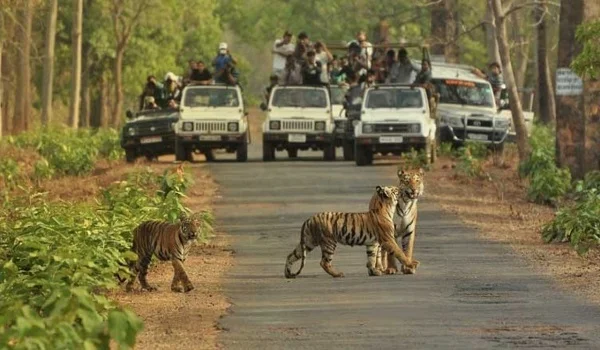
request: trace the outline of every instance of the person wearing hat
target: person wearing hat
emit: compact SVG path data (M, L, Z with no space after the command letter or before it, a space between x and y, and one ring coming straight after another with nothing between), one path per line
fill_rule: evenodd
M214 58L212 63L215 68L215 80L221 80L220 77L224 74L226 69L237 64L237 62L232 56L229 51L227 43L223 42L219 43L218 55Z
M179 83L179 77L172 72L168 72L165 76L163 87L164 86L165 97L164 95L165 102L172 99L179 101L181 97L181 86Z
M285 31L282 39L275 40L272 51L273 55L273 60L272 73L278 77L279 77L281 83L283 78L283 74L285 70L286 60L287 57L293 55L295 50L295 45L291 42L292 38L292 34L288 31Z
M161 108L157 105L155 98L152 96L146 96L144 100L144 110L156 110Z
M304 85L322 85L321 77L322 73L322 67L321 62L317 61L316 56L316 52L312 50L307 52L306 56L306 60L302 67L302 77Z

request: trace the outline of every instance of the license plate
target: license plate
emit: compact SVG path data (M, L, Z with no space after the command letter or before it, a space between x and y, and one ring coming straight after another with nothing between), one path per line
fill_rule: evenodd
M306 141L306 135L304 134L289 134L288 137L288 142L295 143L305 143Z
M221 140L221 136L219 135L200 135L199 138L199 140L204 141L219 141Z
M140 139L140 144L158 143L162 141L162 137L158 136L154 137L145 137Z
M488 139L488 135L484 134L476 134L468 133L467 136L469 139L476 140L487 141Z
M379 138L379 142L382 143L402 143L403 141L403 137L401 136L382 136Z

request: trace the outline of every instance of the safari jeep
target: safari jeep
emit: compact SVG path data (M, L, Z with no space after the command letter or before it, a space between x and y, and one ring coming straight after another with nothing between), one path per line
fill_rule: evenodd
M275 150L287 150L289 158L296 158L299 150L323 150L324 160L335 161L335 149L334 128L329 91L327 87L321 86L275 86L272 91L268 106L263 103L260 107L267 112L267 117L263 125L263 161L275 161Z
M473 74L470 66L434 62L432 66L432 83L436 86L436 91L439 95L439 102L437 108L437 114L440 119L440 141L445 142L450 142L457 146L467 141L481 142L501 150L509 132L511 122L507 116L499 113L495 101L491 85L488 81L480 78Z
M415 89L405 85L379 85L366 89L361 109L361 117L354 129L355 143L355 161L357 166L372 165L374 154L379 153L383 155L390 154L398 155L412 149L425 151L429 162L434 162L436 157L436 124L435 117L431 114L425 89L419 87Z
M335 133L336 147L343 147L344 133L345 129L347 120L344 113L344 97L347 89L341 86L331 85L330 88L331 103L332 109L332 115L334 122L335 129Z
M213 160L212 150L219 149L224 149L229 153L236 153L236 160L242 162L247 161L247 153L249 138L247 115L245 111L241 89L236 85L195 85L184 88L180 107L180 119L176 127L176 136L175 149L176 159L180 161L192 161L192 151L205 153L208 161Z
M175 132L173 126L178 120L178 111L174 109L168 109L166 110L147 110L138 112L134 115L132 111L127 111L127 121L121 131L121 146L125 151L126 161L131 163L141 156L145 156L149 161L161 155L170 154L174 154L174 148Z

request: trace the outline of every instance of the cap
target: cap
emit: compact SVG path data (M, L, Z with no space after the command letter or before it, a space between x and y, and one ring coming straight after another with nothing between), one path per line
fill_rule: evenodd
M227 43L223 42L222 41L219 45L219 50L226 50L228 47Z
M165 81L171 79L169 80L175 81L179 78L174 74L175 73L169 72L165 75L164 81L165 79Z

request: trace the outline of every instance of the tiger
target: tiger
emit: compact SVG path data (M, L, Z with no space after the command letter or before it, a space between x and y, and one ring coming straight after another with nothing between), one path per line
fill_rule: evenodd
M179 223L170 223L162 221L147 221L143 222L134 229L132 251L138 255L137 261L130 264L130 269L132 274L126 286L126 291L131 291L136 278L139 278L142 289L149 291L155 291L157 288L149 284L146 278L149 264L153 255L162 261L171 261L174 269L174 276L171 285L172 292L188 292L194 289L193 285L186 274L183 264L187 257L191 244L198 236L202 223L197 215L187 215L183 213L179 215ZM179 285L181 281L183 290Z
M367 266L369 276L380 276L384 272L376 266L381 265L381 261L377 262L377 257L381 256L379 252L381 248L391 252L404 264L415 269L420 262L407 258L394 239L394 227L393 218L398 199L399 192L397 187L385 187L377 186L371 202L373 207L368 212L356 213L324 212L316 214L305 221L301 227L300 242L288 256L285 265L284 274L286 278L294 278L299 275L305 265L306 255L317 246L321 246L322 256L320 266L330 275L335 278L344 277L343 273L335 270L331 263L336 247L338 243L351 246L358 245L366 245L367 257ZM293 263L301 259L300 269L295 274L291 270Z
M424 185L423 181L424 173L423 169L419 169L415 171L398 170L397 174L399 181L399 194L398 203L396 207L396 212L400 220L399 226L395 225L395 239L401 247L409 261L413 255L414 242L416 233L417 211L417 203L424 190ZM398 270L395 257L382 250L381 255L382 266L381 267L385 274L396 274ZM416 266L414 267L403 265L400 271L404 274L416 274ZM376 208L378 204L375 199L372 199L368 209Z

